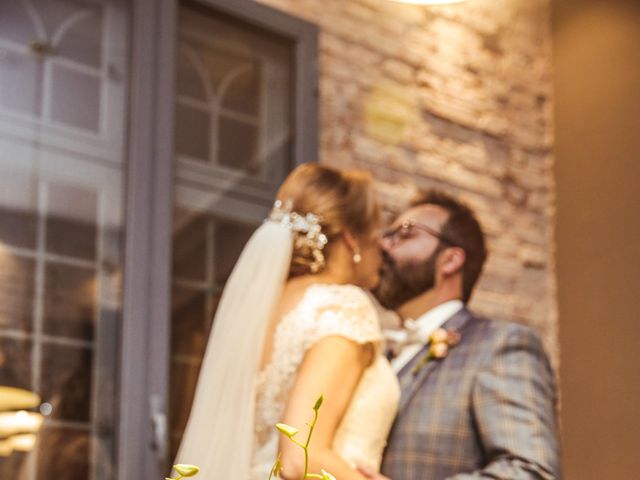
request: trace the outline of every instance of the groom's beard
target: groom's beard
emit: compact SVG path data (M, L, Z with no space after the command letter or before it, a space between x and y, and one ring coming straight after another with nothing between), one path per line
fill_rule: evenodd
M435 287L435 270L436 258L439 253L439 248L425 261L421 262L413 262L400 266L384 251L382 265L380 269L380 282L373 292L381 305L388 309L396 309L408 301L425 292Z

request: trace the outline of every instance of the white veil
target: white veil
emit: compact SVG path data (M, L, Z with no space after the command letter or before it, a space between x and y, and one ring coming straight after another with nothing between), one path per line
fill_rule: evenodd
M175 462L200 466L202 480L224 479L245 480L249 478L254 430L255 386L266 327L278 302L289 271L293 245L293 235L290 228L274 221L266 221L255 232L245 247L226 285L215 318L201 369L189 419Z

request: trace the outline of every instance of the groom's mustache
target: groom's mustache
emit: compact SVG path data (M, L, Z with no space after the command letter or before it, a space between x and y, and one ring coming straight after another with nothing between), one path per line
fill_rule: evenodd
M407 277L402 268L398 266L398 264L393 257L392 257L387 253L383 251L382 256L382 262L379 271L381 283L386 280L388 282L393 282L398 288L407 288L412 289L407 281Z
M395 308L401 300L402 292L412 290L406 280L405 276L395 260L388 253L382 250L382 261L379 270L379 282L373 293L384 307L389 308Z
M393 272L393 276L397 276L398 269L395 261L386 251L382 250L382 260L380 265L379 272L381 278L387 276L389 271Z
M439 251L433 252L431 256L420 261L398 263L396 259L382 250L382 260L379 273L380 281L374 292L380 303L387 308L394 309L435 286L435 261Z

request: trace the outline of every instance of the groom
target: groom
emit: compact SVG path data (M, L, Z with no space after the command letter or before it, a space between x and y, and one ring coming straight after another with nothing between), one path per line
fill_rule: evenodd
M419 480L508 479L536 480L560 478L559 453L556 426L556 388L553 372L538 336L526 326L476 317L466 306L486 259L485 238L473 212L465 205L443 193L426 193L394 222L381 241L384 260L381 270L381 283L375 294L385 307L395 309L403 319L408 340L392 363L398 373L402 390L399 412L389 437L381 472L394 480Z

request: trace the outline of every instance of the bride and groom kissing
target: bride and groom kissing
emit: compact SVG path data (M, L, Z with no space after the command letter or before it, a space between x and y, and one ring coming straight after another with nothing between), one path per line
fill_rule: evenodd
M253 234L230 276L217 311L177 462L199 465L202 479L267 480L275 457L281 453L282 479L301 479L305 461L298 448L273 428L279 421L301 429L309 419L310 408L321 393L326 398L309 447L309 471L329 470L338 480L551 479L559 478L555 378L538 336L526 326L478 317L465 308L486 259L485 238L472 210L451 196L434 192L423 194L381 234L380 215L370 175L307 163L293 171L280 188L272 214ZM378 303L403 317L407 340L391 355L381 327Z

